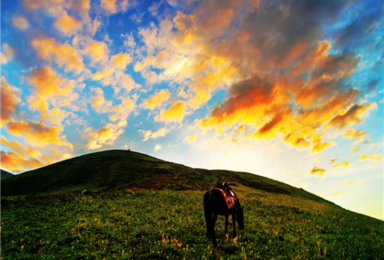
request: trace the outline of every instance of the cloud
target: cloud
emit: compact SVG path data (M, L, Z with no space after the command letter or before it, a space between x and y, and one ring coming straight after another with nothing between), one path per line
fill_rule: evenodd
M76 49L68 44L61 44L57 42L52 38L39 37L32 40L32 46L36 51L39 57L45 60L50 61L56 61L57 65L61 67L65 66L65 70L66 72L70 71L74 71L76 73L80 73L84 68L83 60L81 56Z
M49 0L24 0L23 3L26 8L33 10L42 9L52 16L57 17L65 10L63 9L69 9L71 6L71 2L73 1L59 0L53 0L55 1Z
M196 137L197 137L197 133L189 137L186 137L186 139L188 142L192 142L195 141Z
M90 2L90 0L76 0L72 7L72 10L76 11L82 19L83 21L88 22L90 21L89 12L91 7Z
M105 145L114 145L115 141L124 131L124 130L112 124L109 124L104 127L98 130L92 131L89 132L90 139L88 141L87 148L91 150L99 149Z
M19 142L15 141L8 142L8 141L3 135L1 138L1 144L2 146L10 148L12 151L13 152L19 155L26 157L31 157L35 158L41 156L41 153L30 146L28 145L20 145Z
M363 183L367 181L365 180L358 180L356 181L347 181L337 184L335 187L349 186L362 184Z
M17 106L15 105L20 102L21 102L20 95L20 90L14 87L7 83L3 75L1 79L1 111L0 124L0 128L9 121Z
M346 161L333 165L333 168L340 167L345 168L350 167L350 165L348 161Z
M161 106L162 103L170 98L170 94L169 90L165 89L158 92L156 93L151 96L146 100L143 102L142 107L153 110L154 109L157 107Z
M119 69L125 69L128 64L132 61L132 59L129 54L124 53L120 53L111 57L110 62L112 67Z
M366 135L367 135L367 133L359 130L358 129L354 130L356 129L349 129L344 135L344 137L348 137L350 140L358 138L363 137Z
M340 197L345 196L348 194L344 191L338 191L328 194L328 196L333 197Z
M25 30L28 29L29 25L29 24L25 17L23 16L16 16L18 17L13 17L12 20L13 25L17 28L21 30Z
M46 165L49 163L43 162L35 158L28 158L22 155L17 154L12 152L6 152L2 151L0 152L1 156L0 155L1 164L2 168L3 168L9 171L13 171L20 172L24 169L31 169L41 167Z
M378 102L380 103L384 103L384 98L383 98Z
M354 124L358 124L362 122L362 118L368 111L372 109L377 108L377 106L375 102L371 102L373 103L369 103L360 105L356 104L351 107L345 112L341 112L328 123L328 126L331 127L335 126L336 128L341 129Z
M179 101L174 103L166 110L161 110L159 115L155 117L156 122L157 121L174 122L181 122L183 119L186 113L185 108L186 105L184 101Z
M65 146L69 148L69 149L73 150L73 145L66 141L66 135L60 136L60 133L63 129L59 127L45 125L43 122L37 122L26 120L28 121L21 121L19 122L11 121L6 124L6 128L9 133L18 136L23 136L27 139L25 140L30 143L44 146L54 144L52 145Z
M121 11L124 12L127 10L128 6L128 0L101 0L101 6L107 13L108 14L114 14Z
M109 52L108 47L105 42L90 40L87 45L84 49L84 53L88 55L94 63L98 63L99 62L104 63L108 60L109 54Z
M28 82L33 88L32 90L33 94L27 99L30 104L30 108L35 110L44 111L49 110L49 101L55 97L70 97L73 92L74 85L70 82L63 79L54 71L49 67L43 67L32 70L28 78ZM67 83L64 86L64 82ZM72 98L76 98L76 96Z
M160 137L164 137L170 130L166 128L162 128L158 130L154 132L153 132L150 130L144 131L146 130L139 130L139 134L140 133L142 134L144 138L143 141L147 141L150 138L155 139Z
M3 43L2 46L1 60L1 64L5 64L12 60L15 54L15 52L13 48L8 44L7 43Z
M338 158L332 158L331 157L330 164L334 163L337 159Z
M376 153L372 153L374 154L366 155L360 155L359 159L360 161L371 160L376 163L381 161L383 157L380 155Z
M308 174L312 175L316 175L321 176L325 174L325 170L317 167L314 167Z
M58 17L54 24L56 28L62 32L66 35L69 36L74 34L81 29L82 25L82 23L72 16L70 16L64 11L59 18Z
M162 149L162 146L158 144L154 147L155 152L156 151L160 151L158 150Z

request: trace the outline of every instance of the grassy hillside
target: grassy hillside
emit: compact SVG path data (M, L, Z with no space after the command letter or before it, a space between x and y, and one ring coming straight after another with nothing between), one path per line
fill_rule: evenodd
M204 191L182 190L184 191L166 190L145 190L110 193L74 198L64 196L49 199L31 200L20 198L12 198L2 206L1 256L5 259L213 259L213 243L206 239L205 223L202 203ZM219 216L216 233L218 241L223 240L216 252L218 259L381 259L384 246L384 222L348 211L331 205L284 194L277 194L259 190L236 184L235 189L244 208L245 229L238 231L237 240L230 233L227 239L224 233L224 216Z
M1 178L2 180L9 177L13 176L15 175L2 169L0 169Z
M51 195L78 194L81 190L86 189L97 193L136 188L156 190L160 189L183 190L206 190L214 183L223 181L236 182L254 188L278 194L287 194L326 203L330 203L319 197L305 191L271 179L249 173L218 170L195 169L178 164L165 161L140 153L121 150L110 150L83 155L18 175L13 178L4 180L2 184L2 196L33 195Z
M206 239L206 233L203 209L203 194L214 182L228 180L237 193L244 209L245 229L239 230L236 238L224 235L224 217L220 215L216 226L217 242L221 242L216 251L217 259L381 259L384 246L384 222L379 220L349 211L305 191L267 178L246 173L216 170L195 169L164 161L139 153L115 150L95 153L74 158L6 179L2 180L1 221L1 259L213 259L214 250L212 241ZM92 190L92 194L82 197L78 196L82 189Z

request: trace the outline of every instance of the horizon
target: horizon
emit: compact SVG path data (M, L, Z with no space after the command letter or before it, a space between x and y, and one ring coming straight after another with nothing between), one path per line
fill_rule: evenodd
M315 2L244 0L208 1L171 0L149 1L107 0L19 0L15 3L1 2L1 17L1 168L16 174L42 167L66 159L102 150L128 149L194 168L221 169L247 172L267 177L306 190L349 210L384 220L383 104L384 100L383 75L383 59L384 5L376 1L327 1Z

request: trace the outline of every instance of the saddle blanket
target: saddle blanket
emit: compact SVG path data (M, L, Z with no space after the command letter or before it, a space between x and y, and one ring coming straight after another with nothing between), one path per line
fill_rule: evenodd
M211 190L214 189L219 190L222 194L227 205L228 209L230 209L235 205L235 201L238 199L234 191L225 183L227 185L216 184L213 188L212 186Z

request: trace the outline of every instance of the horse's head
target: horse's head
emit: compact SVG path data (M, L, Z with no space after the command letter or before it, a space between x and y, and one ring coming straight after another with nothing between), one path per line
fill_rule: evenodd
M243 209L241 206L240 209L238 211L236 221L237 219L238 224L240 229L244 229L244 214Z

